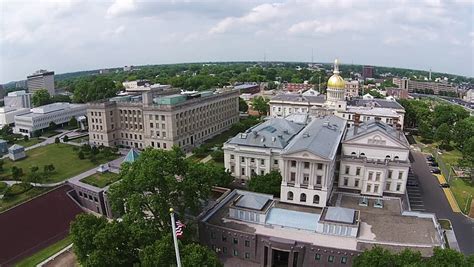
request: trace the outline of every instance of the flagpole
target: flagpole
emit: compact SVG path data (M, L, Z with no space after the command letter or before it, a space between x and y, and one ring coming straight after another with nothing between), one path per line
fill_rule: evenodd
M181 263L179 251L178 244L178 242L176 234L176 227L174 213L173 207L169 209L170 213L172 229L173 233L172 232L174 242L175 252L176 255L177 267L181 267Z

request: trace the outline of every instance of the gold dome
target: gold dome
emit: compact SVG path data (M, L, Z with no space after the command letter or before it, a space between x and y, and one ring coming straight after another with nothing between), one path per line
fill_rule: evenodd
M333 73L334 73L329 79L327 83L327 87L329 88L336 89L340 89L344 90L345 88L345 82L343 78L339 75L338 62L338 61L336 58L334 65L334 69Z

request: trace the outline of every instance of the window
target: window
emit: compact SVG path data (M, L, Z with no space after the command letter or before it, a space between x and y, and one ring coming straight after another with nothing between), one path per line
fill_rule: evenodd
M403 173L401 170L398 174L398 179L402 179L403 177Z
M374 192L377 193L378 193L379 185L374 185Z
M244 163L245 163L245 158L243 157L241 157L241 162Z
M396 187L396 191L401 191L401 185L399 182Z
M391 183L389 182L387 182L385 186L385 191L390 191L390 189Z
M321 258L321 254L317 253L315 255L315 260L319 261Z
M389 159L391 158L390 155L386 155L385 159L391 160Z
M393 171L391 170L389 170L388 173L388 178L391 179L392 177L392 175Z
M246 252L245 255L245 259L249 259L250 257L250 253Z
M238 239L237 238L233 238L233 244L237 245L238 243Z
M278 165L278 160L274 160L274 164L277 165Z
M365 157L365 153L360 153L361 158L362 157Z
M234 249L233 251L233 255L236 256L238 256L238 251Z
M308 184L309 182L309 174L305 173L303 175L303 184Z
M310 163L308 162L304 162L304 167L305 169L309 169L310 165Z
M215 232L211 232L211 239L215 239Z
M334 258L336 258L332 255L329 255L328 258L328 262L334 262Z
M222 250L224 255L228 254L227 253L227 247L223 247Z
M319 204L320 199L319 195L314 195L313 198L313 204Z
M254 163L255 162L255 158L251 158L250 161L252 163Z
M245 247L250 247L250 241L249 240L245 240Z
M371 184L367 184L366 190L367 192L371 192Z
M304 193L303 192L300 196L300 202L306 202L306 194Z
M350 166L346 166L345 169L345 174L349 174L350 170Z
M359 187L359 179L355 179L354 185L355 187Z
M230 159L234 160L232 159L234 159L234 155L232 153L230 156Z
M289 200L293 200L293 192L291 191L290 190L287 194L287 199Z
M222 238L222 242L226 242L227 240L227 238L223 233Z
M362 168L358 167L356 169L356 175L359 176L360 174L361 169Z
M320 170L322 170L323 166L323 164L322 163L318 163L317 165L317 169Z
M296 173L294 172L290 172L290 180L291 182L295 182Z
M321 185L322 180L322 176L321 175L317 175L316 183L317 185Z
M344 186L348 186L348 178L346 177L344 177L343 184Z
M343 256L341 258L341 264L347 264L347 257Z
M245 175L245 168L241 168L241 175Z
M265 165L265 160L263 159L261 159L260 162L261 165Z
M380 172L376 172L376 176L375 180L378 181L380 181L380 177L381 173Z
M296 161L292 160L294 161L291 161L291 167L296 167Z
M372 180L373 174L373 172L369 172L368 176L368 180Z

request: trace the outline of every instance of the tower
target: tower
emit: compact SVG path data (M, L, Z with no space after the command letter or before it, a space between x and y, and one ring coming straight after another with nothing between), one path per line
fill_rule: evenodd
M336 59L334 63L334 67L333 74L329 79L327 83L327 102L334 103L339 101L343 101L345 96L345 82L343 78L339 75L338 60Z

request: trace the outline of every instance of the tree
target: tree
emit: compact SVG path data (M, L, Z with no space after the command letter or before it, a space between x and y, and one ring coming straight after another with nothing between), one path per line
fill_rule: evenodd
M78 123L77 119L73 116L73 118L72 116L68 124L68 125L74 127L78 127Z
M48 175L54 172L55 168L53 164L47 164L49 165L44 165L43 167L43 171L44 175Z
M184 246L183 250L182 262L183 266L198 266L217 267L224 266L220 262L215 252L214 252L208 248L198 244L189 244Z
M79 214L76 218L71 224L70 231L72 238L73 243L74 251L80 263L85 263L89 256L97 247L94 241L96 234L102 229L106 227L107 221L104 217L97 217L90 214Z
M375 98L384 98L384 96L377 91L373 89L369 91L368 94L369 94Z
M36 107L44 105L51 103L51 96L47 90L45 89L41 89L34 92L32 98L32 104Z
M459 160L459 164L464 167L470 170L470 176L473 183L474 181L474 136L473 136L466 140L461 151L463 157Z
M78 152L78 157L81 161L82 160L85 158L83 151L82 150Z
M394 256L390 251L378 246L376 246L371 249L365 251L354 259L353 267L363 267L367 266L376 267L382 267L393 266L395 261Z
M75 82L73 86L74 88L73 98L74 102L78 102L81 103L93 101L115 96L119 90L118 86L115 83L110 77L99 75L101 76L93 76L82 78Z
M450 141L451 137L451 133L450 128L446 123L443 123L436 129L434 137L436 141L440 141L442 146L444 147L449 146Z
M24 135L23 138L23 139L26 143L29 139L29 136L28 135Z
M211 155L212 159L216 162L220 162L223 163L224 161L224 153L221 149L217 149L212 152L211 151Z
M468 266L467 263L465 256L461 253L452 249L443 249L436 247L435 247L433 251L433 255L427 262L429 267L430 266Z
M59 137L56 137L54 142L56 143L54 144L59 144L60 142L60 141Z
M4 169L3 170L4 160L2 159L0 159L0 171L1 173Z
M268 113L269 109L269 103L268 105L269 100L261 96L256 96L258 97L253 98L251 104L254 110L255 110L259 113L260 117L261 115L265 115Z
M462 149L464 144L470 137L474 136L474 117L468 117L458 122L454 125L452 139L457 145L462 151Z
M281 174L277 171L270 171L272 172L262 175L255 175L251 177L249 184L249 189L252 191L262 193L271 194L277 196L281 195L280 194L280 188L282 180Z
M39 169L39 167L37 166L33 166L30 168L30 172L27 177L26 182L28 182L37 183L40 179L40 174L38 173Z
M245 100L239 97L239 111L245 113L248 111L248 105Z
M418 128L420 134L424 139L428 139L429 140L433 139L433 128L430 122L428 121L421 121Z
M19 168L15 166L14 165L11 169L12 178L15 180L17 180L23 175L23 171L22 168Z
M69 140L68 134L67 136L66 134L63 138L63 142L68 142Z
M397 266L418 266L422 264L423 260L421 253L418 251L413 251L409 249L404 249L404 250L397 254L395 258L394 265Z

